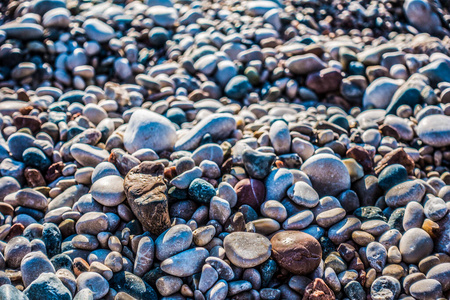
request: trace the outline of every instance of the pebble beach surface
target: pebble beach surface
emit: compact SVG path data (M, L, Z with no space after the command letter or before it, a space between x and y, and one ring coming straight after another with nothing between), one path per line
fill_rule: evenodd
M311 0L204 1L185 0L12 0L0 2L0 300L131 300L135 299L256 300L300 299L307 300L439 300L450 299L450 4L449 0L333 1Z

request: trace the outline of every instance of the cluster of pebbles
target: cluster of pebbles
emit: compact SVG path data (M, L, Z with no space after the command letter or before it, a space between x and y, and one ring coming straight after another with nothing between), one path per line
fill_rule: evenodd
M235 299L372 300L433 300L450 298L450 67L449 2L417 0L395 1L231 1L149 0L140 1L20 0L0 2L0 253L0 300L180 299L213 300Z

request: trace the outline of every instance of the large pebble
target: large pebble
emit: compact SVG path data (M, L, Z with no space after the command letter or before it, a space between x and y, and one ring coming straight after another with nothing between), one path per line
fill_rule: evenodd
M170 121L166 118L156 113L147 110L139 109L133 113L127 126L124 136L124 146L128 152L133 153L141 149L148 148L153 150L156 152L160 152L166 150L171 150L175 144L176 140L176 132ZM164 138L160 138L160 136L164 136Z
M245 232L235 232L226 236L224 240L224 248L228 259L235 265L242 268L251 268L260 265L269 258L271 254L272 246L269 240L261 234Z
M334 196L350 188L351 181L348 170L341 160L330 154L316 154L304 162L300 169L307 174L311 181L314 188L319 195L320 196Z

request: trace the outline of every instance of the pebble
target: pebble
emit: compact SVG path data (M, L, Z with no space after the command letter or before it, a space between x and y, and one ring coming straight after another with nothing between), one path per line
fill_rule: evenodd
M318 0L310 5L284 5L275 1L247 1L237 4L160 0L71 3L61 0L15 1L5 2L0 25L0 128L0 299L298 299L436 299L448 297L449 231L449 115L450 75L446 2L431 4L422 0L408 0L398 4L380 1L343 4Z
M109 285L105 278L97 273L93 272L82 272L77 278L77 289L80 291L86 288L90 289L92 291L94 299L100 299L108 293L109 289Z
M111 207L112 206L116 206L123 202L126 198L124 190L123 185L124 180L120 176L114 175L109 175L96 180L92 186L90 191L94 200L105 206Z
M168 258L163 261L160 266L162 271L174 276L183 277L190 276L196 273L201 271L202 266L209 253L205 248L198 247L196 248L190 249L177 254Z
M30 284L24 291L24 295L31 299L35 300L44 298L46 299L57 300L55 299L69 300L73 298L70 292L63 284L59 278L55 275L51 273L42 273L39 277Z
M289 197L295 204L309 208L315 207L319 202L319 195L311 186L304 182L298 180L294 185L290 187L287 193Z
M296 231L283 231L285 232L280 232L274 235L270 241L272 245L272 256L279 265L294 274L305 275L312 272L319 266L322 255L322 250L318 241L311 236L305 233Z
M270 242L267 238L260 234L248 232L235 232L226 236L224 240L224 247L227 258L235 265L242 268L251 268L259 265L268 259L271 254L272 246Z
M316 154L304 162L300 169L308 175L316 192L321 196L327 196L325 195L335 196L339 193L349 189L351 184L350 175L347 168L345 166L338 158L330 154Z
M432 279L424 279L416 282L410 286L410 293L414 298L423 300L428 299L438 299L438 298L442 297L442 287L438 280Z
M176 134L175 130L168 119L154 112L143 110L136 110L131 116L125 133L123 142L126 150L131 153L133 153L139 150L148 148L153 150L158 153L166 150L170 150L174 147L176 140ZM166 138L160 139L156 133L163 135Z
M420 228L411 228L403 234L400 241L399 248L403 260L407 263L417 263L423 258L427 256L432 253L433 247L433 241L427 232Z
M112 39L115 35L114 29L105 23L97 19L92 18L94 19L89 19L84 22L83 24L83 28L86 32L86 35L91 39L95 41L100 43L104 43Z

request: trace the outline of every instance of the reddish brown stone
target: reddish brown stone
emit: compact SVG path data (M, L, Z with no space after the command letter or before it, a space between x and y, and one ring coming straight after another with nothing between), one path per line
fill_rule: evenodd
M281 267L295 274L304 275L308 274L315 270L320 264L322 256L322 249L319 242L315 238L308 234L298 231L283 231L274 235L271 240L272 246L272 257Z
M337 251L339 252L340 256L346 260L347 262L351 260L355 257L356 251L355 247L347 243L341 243L338 247Z
M394 138L397 140L401 139L400 138L400 135L396 129L390 125L388 124L382 124L379 128L383 136L389 136Z
M24 175L27 182L30 187L35 187L46 186L46 183L43 176L42 175L39 170L32 168L27 167L24 171Z
M286 167L283 161L279 160L276 160L275 162L275 166L278 168L284 168Z
M357 256L353 258L349 265L349 269L352 269L358 271L363 270L365 269L364 265L362 261L359 257L360 256Z
M21 101L28 102L30 101L28 100L30 100L28 95L24 89L19 89L17 92L17 99Z
M304 297L303 295L303 300L332 300L336 299L335 295L322 279L318 278L317 278L306 287Z
M223 162L221 169L221 173L224 174L229 174L231 171L231 169L233 166L232 158L227 159L225 162Z
M164 169L164 177L168 180L170 181L171 180L177 176L176 169L176 167L174 166L170 167L168 167Z
M33 106L26 106L21 108L20 107L19 112L23 115L27 115L33 110Z
M343 77L340 72L336 69L332 68L326 68L314 73L308 74L306 81L306 86L311 89L315 91L316 93L321 94L330 92L338 90L340 86Z
M247 178L238 182L234 188L237 194L237 207L242 206L240 205L246 204L250 206L257 211L259 211L261 205L264 201L265 197L265 192L266 194L264 183L256 179L251 179Z
M359 270L357 280L362 286L364 286L367 278L365 270Z
M164 180L164 165L160 163L145 161L130 170L126 176L124 182L124 188L131 209L146 230L155 235L159 235L170 227L170 220L168 207L167 186Z
M73 269L75 276L77 276L78 277L81 273L89 271L89 265L87 261L79 257L76 257L73 261Z
M65 238L73 234L76 234L75 225L75 221L71 219L66 219L60 223L58 227L60 230L63 237L64 238Z
M399 148L392 151L387 154L380 160L375 168L375 172L377 175L380 174L383 169L388 166L394 164L400 164L404 166L409 174L412 174L415 166L415 164L413 160L403 149L404 148Z
M0 202L0 213L1 213L5 216L7 215L14 216L14 208L13 206L9 204L4 202Z
M17 128L18 129L24 128L28 128L34 133L38 132L40 130L41 124L40 120L36 117L35 116L21 115L23 116L18 116L14 117L14 124Z
M367 150L360 146L355 146L346 151L346 155L348 158L352 158L356 160L363 168L365 173L371 173L372 171L373 166L373 162Z
M126 175L131 169L139 165L140 161L135 157L131 155L126 153L122 150L115 151L114 149L110 155L108 159L108 161L115 165L118 170L122 175Z
M244 216L242 212L237 212L234 214L225 222L224 227L224 231L231 233L234 232L245 231L245 220Z
M25 228L23 224L19 223L14 223L16 224L13 224L9 231L9 232L5 240L7 242L13 238L22 235Z
M48 169L46 173L45 178L47 182L52 182L62 176L62 171L64 167L64 163L60 162L55 162L57 163L53 163Z

